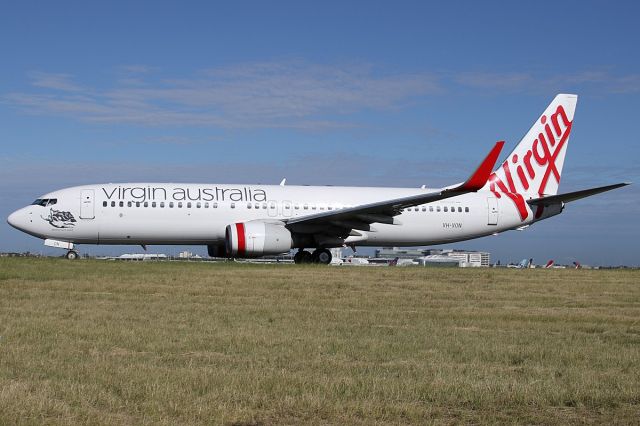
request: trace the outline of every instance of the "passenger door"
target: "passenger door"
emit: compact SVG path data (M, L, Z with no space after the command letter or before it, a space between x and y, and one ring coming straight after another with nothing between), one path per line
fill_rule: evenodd
M497 225L498 223L498 217L499 213L498 206L498 202L497 198L491 196L487 198L488 208L488 225Z
M86 189L81 191L80 219L95 219L95 206L94 201L95 191L92 189Z

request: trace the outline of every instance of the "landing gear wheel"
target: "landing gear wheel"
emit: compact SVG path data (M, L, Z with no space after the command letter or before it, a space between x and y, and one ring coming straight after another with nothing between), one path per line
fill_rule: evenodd
M297 252L294 256L294 263L297 264L307 264L312 263L312 254L306 250L302 250Z
M320 249L318 249L314 251L312 255L313 263L325 264L326 265L331 263L332 257L331 253L328 249L324 248Z
M65 256L68 260L76 260L78 257L78 253L72 250L70 251L68 251Z

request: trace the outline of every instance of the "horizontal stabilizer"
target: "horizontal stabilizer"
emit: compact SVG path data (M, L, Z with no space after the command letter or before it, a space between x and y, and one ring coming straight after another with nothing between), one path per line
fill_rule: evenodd
M593 188L579 191L561 194L527 200L527 203L531 205L549 205L561 202L565 203L573 201L594 195L604 192L622 187L631 184L629 183L618 183L616 184Z

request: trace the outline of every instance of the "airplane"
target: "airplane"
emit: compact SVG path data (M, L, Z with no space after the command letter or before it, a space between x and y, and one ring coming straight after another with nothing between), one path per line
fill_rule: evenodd
M365 246L420 246L444 244L497 234L509 230L522 230L534 223L562 213L566 203L628 185L621 183L560 194L558 189L577 102L577 94L558 94L506 159L494 169L505 141L497 142L475 171L464 182L440 188L339 187L286 185L285 179L278 185L148 183L94 184L57 190L41 196L31 204L12 213L7 220L14 228L44 240L45 245L65 249L68 260L78 258L76 244L113 245L117 244L146 245L206 245L211 257L245 258L279 254L296 248L295 263L332 263L329 248Z

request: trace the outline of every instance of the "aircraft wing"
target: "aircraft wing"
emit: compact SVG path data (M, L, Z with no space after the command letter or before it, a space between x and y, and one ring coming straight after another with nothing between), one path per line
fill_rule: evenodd
M343 229L350 229L369 230L369 223L399 224L393 217L400 214L404 208L425 204L477 191L484 187L492 171L505 141L498 141L472 175L463 183L432 192L360 205L348 208L330 211L289 219L286 223L287 228L295 232L316 232L321 230L317 225L331 225Z
M631 184L629 183L619 183L610 185L572 192L527 200L527 203L534 206L542 205L547 206L561 202L566 203L597 194L622 187Z

